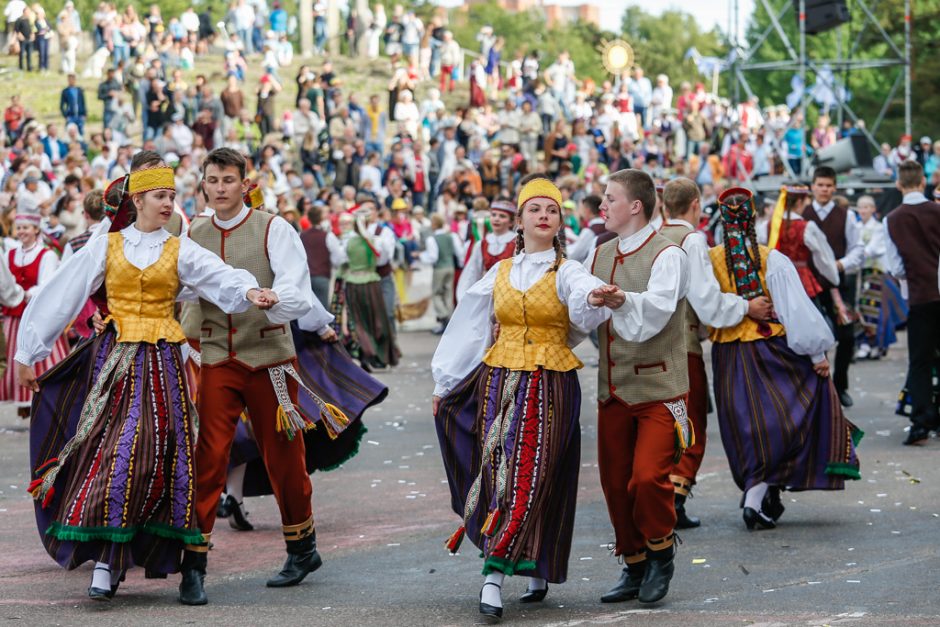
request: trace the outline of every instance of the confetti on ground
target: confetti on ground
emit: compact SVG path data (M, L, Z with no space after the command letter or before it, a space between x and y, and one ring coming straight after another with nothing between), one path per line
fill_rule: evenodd
M846 583L861 583L861 581L859 580L846 580Z
M371 445L375 445L377 446L381 444L377 441L371 440L367 440L367 443Z
M808 585L818 585L822 583L823 582L815 581L810 581L809 580Z
M887 437L891 435L891 434L890 430L880 430L875 432L877 435Z
M401 546L400 543L388 543L387 546L390 547L396 547Z
M876 513L880 513L881 511L881 509L873 508L869 510L871 511L869 512Z
M592 560L593 558L589 556L585 557L579 557L580 561Z
M692 560L692 564L695 565L702 564L706 563L707 560L704 558L696 558Z

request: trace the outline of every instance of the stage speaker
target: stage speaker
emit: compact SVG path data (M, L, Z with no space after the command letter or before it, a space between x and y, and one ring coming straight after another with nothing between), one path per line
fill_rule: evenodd
M872 168L873 162L870 147L865 137L860 135L852 135L816 152L813 158L813 166L827 166L833 168L838 174L855 168Z
M805 0L806 20L806 30L807 34L815 35L833 28L850 21L850 14L848 9L847 0ZM800 0L793 0L794 10L799 26L799 16Z

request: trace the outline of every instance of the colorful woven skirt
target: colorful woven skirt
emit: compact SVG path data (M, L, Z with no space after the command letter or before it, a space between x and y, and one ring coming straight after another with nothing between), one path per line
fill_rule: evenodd
M740 489L745 490L761 482L791 490L843 490L845 478L859 479L859 461L854 447L863 434L844 417L830 378L821 378L816 374L808 357L795 354L788 346L785 336L752 342L715 343L712 348L715 398L722 440L734 479Z
M335 470L358 453L360 441L367 430L361 419L366 409L382 402L388 394L388 387L365 372L352 360L339 343L324 343L317 334L302 331L292 322L292 329L298 364L297 371L304 384L326 402L335 405L349 418L350 424L334 439L330 439L325 428L319 427L303 432L307 473ZM248 463L243 488L245 496L274 494L249 421L241 420L238 424L231 454L231 464ZM297 400L301 410L313 421L318 421L319 408L307 394L300 393Z
M897 341L896 329L907 321L908 307L895 280L888 275L873 269L864 269L862 277L862 290L859 297L859 311L861 315L861 327L860 340L884 351Z
M7 315L3 320L3 330L6 340L6 362L8 367L0 380L0 402L13 402L22 407L29 407L34 395L30 389L20 386L15 376L14 358L17 348L16 340L21 318ZM65 335L60 335L53 344L50 356L34 364L34 370L37 375L41 375L65 358L69 353L69 345Z
M565 582L574 524L580 457L580 388L576 372L535 371L521 372L480 365L441 401L435 422L455 512L464 519L466 536L484 553L484 575L495 571L539 577L553 583ZM464 531L462 527L448 545L454 551Z
M359 345L362 357L367 358L376 357L388 365L397 365L400 355L386 310L380 282L352 283L344 282L346 311L352 323L351 328L354 332L356 341Z
M48 488L36 504L37 525L47 551L61 566L72 569L89 560L105 562L118 571L141 565L152 573L177 573L184 544L202 541L196 525L194 504L195 468L192 457L195 441L195 411L189 400L179 345L161 341L156 344L116 342L112 329L80 345L74 353L40 378L40 392L35 395L30 430L31 465L37 483L46 478Z

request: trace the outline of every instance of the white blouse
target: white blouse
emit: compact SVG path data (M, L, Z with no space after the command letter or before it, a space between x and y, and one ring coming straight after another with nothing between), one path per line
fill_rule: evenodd
M804 231L803 240L804 245L808 248L811 254L815 268L827 281L834 285L839 285L840 279L834 253L825 235L815 222L808 222ZM769 228L769 221L758 225L757 230L758 242L763 245L767 245L769 238L768 232ZM788 211L788 216L791 221L804 219L799 215Z
M49 355L55 341L69 323L77 316L88 299L104 283L108 246L108 237L94 237L77 253L73 255L30 301L24 313L19 329L15 359L19 363L31 365ZM253 305L246 299L247 291L258 286L255 277L245 270L236 270L227 265L217 256L185 237L181 239L177 264L180 286L191 289L200 297L211 301L227 313L242 313ZM165 242L172 236L163 229L144 234L132 224L121 231L124 241L124 255L131 264L139 269L146 269L160 258Z
M494 311L493 292L500 263L496 265L470 288L459 302L431 361L432 375L436 385L434 395L442 396L452 389L478 365L492 342L492 319ZM559 300L567 306L570 324L568 345L574 347L591 331L609 318L610 310L604 307L594 307L587 302L589 292L605 283L593 276L580 263L568 262L561 265L556 274L556 290ZM555 250L549 250L531 254L521 253L512 258L512 267L509 274L510 285L521 291L527 291L550 269L555 260Z
M462 271L456 287L456 296L458 303L474 283L475 283L484 275L483 257L480 243L475 241L469 258ZM507 246L513 245L517 234L511 229L505 233L498 235L488 232L485 237L489 253L493 255L501 255Z
M790 259L778 251L772 250L768 256L766 274L766 281L777 317L785 328L787 344L794 352L811 357L813 364L818 363L826 357L825 353L835 345L835 339L826 321L807 295L795 267Z

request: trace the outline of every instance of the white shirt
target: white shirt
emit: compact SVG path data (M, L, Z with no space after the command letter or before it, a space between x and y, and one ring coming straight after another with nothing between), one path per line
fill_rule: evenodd
M842 265L844 274L852 274L860 270L864 262L864 247L861 241L861 222L854 210L848 210L845 227L846 249L845 256L838 260ZM825 220L836 204L832 201L824 205L820 205L814 199L813 207L820 220Z
M462 271L456 287L456 297L458 302L466 293L484 274L482 248L479 242L475 242L472 247L471 253ZM485 237L489 253L493 255L499 255L503 253L506 246L513 245L517 234L511 229L505 233L498 235L494 233L487 233Z
M820 362L826 357L825 353L835 345L835 340L829 326L818 309L808 297L793 263L779 251L771 250L768 256L765 278L769 295L773 301L775 313L786 331L786 340L789 347L798 354L809 356L814 364Z
M19 305L25 297L25 293L22 287L16 281L6 264L0 263L0 305L8 307L15 307Z
M886 240L885 229L879 220L875 216L871 216L867 222L863 222L861 229L861 235L865 253L865 258L864 267L880 270L884 270L884 257L886 253Z
M377 266L382 266L390 262L395 253L396 243L396 239L393 230L377 223L372 223L367 228L367 232L370 237L370 241L379 254L376 261ZM378 233L375 232L377 227L379 227Z
M450 235L454 249L455 261L457 267L462 267L462 262L464 255L464 245L457 234L451 231L446 226L434 231L433 235ZM440 250L435 237L431 236L426 239L425 244L425 250L420 253L419 258L421 262L431 265L435 264L439 258Z
M840 279L834 253L824 234L815 222L809 221L806 226L803 236L803 243L810 250L815 268L827 281L834 285L839 285ZM759 243L765 245L769 242L769 220L757 225L756 231ZM791 221L804 219L799 215L789 211L787 215Z
M270 223L267 240L267 253L275 279L272 286L261 286L271 288L277 295L279 302L265 313L271 324L286 324L296 319L304 330L316 330L320 332L326 332L325 326L332 322L333 318L313 295L305 250L297 232L282 218L275 216ZM228 220L220 220L217 213L210 218L221 229L231 229L241 223L252 209L244 207L235 217ZM311 326L317 323L322 322L317 326Z
M714 274L713 267L709 254L709 248L704 234L697 232L691 224L682 220L669 219L666 223L685 226L694 230L681 244L688 257L689 281L687 300L703 325L719 328L735 326L743 320L748 311L748 301L737 294L723 292Z
M7 22L14 22L21 17L27 5L23 0L10 0L4 10L4 15Z
M48 282L31 298L22 318L17 339L16 361L29 366L48 356L54 343L70 321L76 317L88 299L104 283L109 238L105 237L93 237L78 253L74 254ZM246 299L247 291L258 286L254 277L247 271L233 269L212 253L185 237L181 239L177 265L180 287L187 287L199 296L214 303L227 313L240 313L248 310L252 303ZM124 241L123 251L128 262L140 269L146 269L160 258L165 242L172 236L163 229L144 234L132 224L121 231Z
M51 250L47 250L40 261L37 284L25 291L25 297L28 301L39 292L42 287L51 280L59 266L59 260L56 254ZM45 248L40 242L36 242L29 250L25 250L18 241L13 245L14 255L14 263L20 267L30 265ZM3 265L9 269L9 252L5 251L3 255Z
M492 342L492 319L494 311L493 292L500 263L497 264L480 280L473 285L459 302L434 354L431 364L432 375L436 385L434 395L442 396L452 389L477 366L481 363L485 353ZM601 280L593 276L579 263L567 262L561 265L556 274L556 292L560 301L567 307L570 325L568 343L572 347L576 346L585 335L610 317L610 310L603 307L595 308L586 301L590 291L604 284ZM556 253L553 248L539 253L521 253L512 258L509 282L516 290L527 291L554 265Z
M886 250L884 259L887 272L900 279L906 279L906 274L904 264L896 245L891 236L889 226L890 213L883 220ZM910 192L903 197L902 204L913 205L921 204L929 201L920 191L916 192ZM938 289L940 289L940 260L938 260Z
M571 260L583 263L590 255L596 246L597 235L592 231L590 227L596 225L603 225L607 222L601 217L595 217L590 220L585 228L582 228L575 242L567 251L568 255Z
M614 330L618 336L625 340L635 342L645 342L661 332L675 312L680 300L686 297L689 289L689 263L687 254L678 246L670 246L662 251L653 262L646 292L626 292L626 301L620 308L612 312L611 321ZM653 227L649 224L635 233L619 239L617 248L621 254L627 254L635 251L642 247L654 232Z
M334 233L328 229L326 237L325 244L329 253L331 266L336 269L348 261L346 250Z

